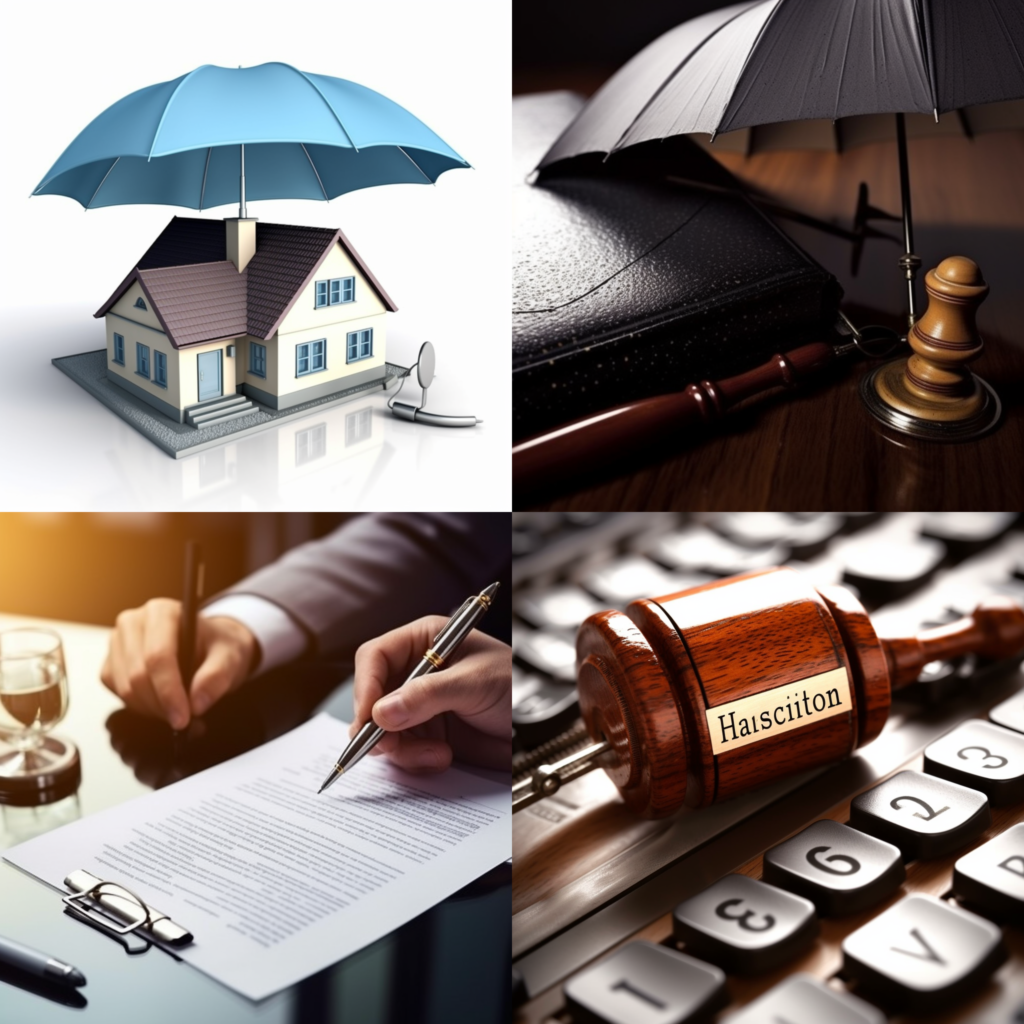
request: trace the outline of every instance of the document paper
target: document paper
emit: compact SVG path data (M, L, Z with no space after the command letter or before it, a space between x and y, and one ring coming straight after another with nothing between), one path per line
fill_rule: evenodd
M511 788L454 768L434 777L405 774L382 758L367 757L319 797L317 791L348 739L345 725L322 714L276 740L170 786L70 824L8 850L3 858L60 890L68 873L81 867L102 879L122 883L194 934L194 944L175 951L182 959L251 999L262 999L357 951L428 909L511 855Z

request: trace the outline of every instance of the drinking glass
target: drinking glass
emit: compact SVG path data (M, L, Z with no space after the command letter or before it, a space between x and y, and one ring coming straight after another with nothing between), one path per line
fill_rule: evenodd
M17 628L0 632L0 778L15 780L53 771L68 757L68 745L45 734L66 715L68 699L64 652L59 635L50 630L38 628Z

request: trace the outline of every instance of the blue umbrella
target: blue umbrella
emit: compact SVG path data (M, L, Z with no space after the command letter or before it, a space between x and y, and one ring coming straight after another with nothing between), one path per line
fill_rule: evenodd
M433 183L444 171L470 165L416 117L378 92L347 80L303 72L289 65L275 62L244 69L204 65L174 80L143 88L122 98L96 117L71 143L31 194L64 194L88 208L127 204L168 204L200 210L236 201L244 218L247 192L249 199L296 198L327 200L355 189L387 183Z

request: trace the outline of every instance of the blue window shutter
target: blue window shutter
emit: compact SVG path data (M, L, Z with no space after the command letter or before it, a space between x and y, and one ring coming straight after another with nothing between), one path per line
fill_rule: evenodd
M167 387L167 369L166 354L159 351L154 351L154 381L158 384Z
M328 305L328 281L318 281L316 284L316 308Z
M136 343L137 365L137 373L149 378L149 347L140 343Z
M302 375L309 372L309 345L308 344L301 344L296 346L297 367L296 369L297 375Z
M250 342L250 372L258 375L264 377L266 376L266 347L254 342Z
M113 336L114 348L114 353L113 358L115 363L123 365L125 360L124 343L124 339L122 335L115 332Z
M354 287L355 281L354 277L347 277L342 280L342 294L341 301L346 303L354 301Z

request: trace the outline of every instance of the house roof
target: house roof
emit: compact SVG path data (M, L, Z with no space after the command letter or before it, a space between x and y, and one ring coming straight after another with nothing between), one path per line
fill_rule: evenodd
M226 234L223 220L175 217L94 316L103 317L133 282L138 281L173 345L179 347L247 334L267 340L271 337L335 244L339 242L388 310L396 311L395 305L340 229L257 223L256 253L241 274L226 257Z

